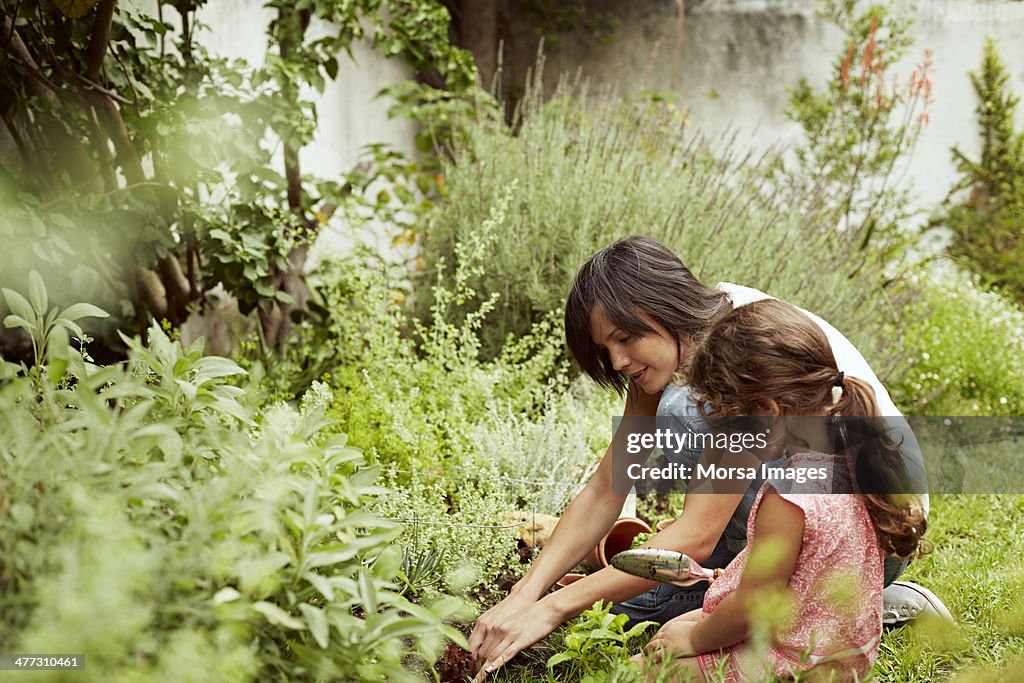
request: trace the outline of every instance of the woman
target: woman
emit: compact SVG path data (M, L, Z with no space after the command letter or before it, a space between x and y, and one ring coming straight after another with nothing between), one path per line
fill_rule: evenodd
M667 247L650 237L634 236L619 241L595 254L582 266L571 287L565 311L566 340L575 359L592 379L625 395L624 417L697 416L687 388L672 384L672 378L690 354L695 342L716 319L733 308L770 297L756 290L724 283L714 288L701 283ZM627 494L612 485L630 463L614 456L611 444L591 479L566 510L542 552L506 598L479 618L468 643L481 679L601 599L619 603L616 609L636 620L650 619L663 623L702 605L706 583L683 590L631 576L609 567L546 596L549 587L584 558L597 544L618 516ZM724 567L745 545L747 520L760 480L743 492L687 495L680 519L644 545L681 551L707 567ZM871 385L882 416L901 415L859 351L840 333L823 320L805 312L826 335L839 364ZM909 473L923 481L923 467L913 434L905 429L903 453ZM886 567L886 584L896 578L907 563L889 562Z

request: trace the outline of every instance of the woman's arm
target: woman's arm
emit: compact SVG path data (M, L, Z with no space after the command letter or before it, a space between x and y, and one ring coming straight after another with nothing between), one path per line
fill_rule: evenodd
M691 654L718 650L744 640L749 636L751 607L758 596L772 590L785 589L793 573L801 550L805 523L801 508L770 492L765 494L757 513L749 557L736 590L722 601L713 612L694 626L690 634Z
M608 567L541 599L523 599L519 612L513 612L515 596L510 595L499 607L508 603L504 612L490 611L479 621L470 642L471 650L484 670L502 666L518 653L547 635L559 625L583 612L599 600L617 602L634 597L655 586L654 582L629 575ZM741 494L703 494L686 497L683 510L679 520L664 531L651 538L644 546L666 548L686 553L700 562L710 555L742 497ZM486 621L487 633L482 632L481 623ZM572 526L564 526L565 530L571 533ZM616 505L612 518L619 513ZM541 554L551 551L550 545Z
M630 464L619 458L613 458L613 451L621 455L626 450L613 439L591 479L566 509L545 546L524 576L513 588L508 596L478 619L469 640L469 649L478 662L485 663L492 652L510 633L529 623L533 632L549 628L524 647L547 635L564 620L546 604L543 621L535 616L526 617L525 611L536 603L556 581L577 564L595 547L617 517L625 500L626 493L616 493L612 485L615 467L625 468ZM623 413L627 417L654 417L660 396L651 396L631 388ZM637 461L642 461L648 454L637 454ZM578 613L590 606L592 602L580 609Z
M611 568L606 568L554 593L544 596L549 587L591 551L619 514L625 495L613 490L614 469L628 467L624 444L612 444L591 480L566 511L548 542L527 573L506 599L484 614L477 622L469 642L471 652L482 672L502 666L518 653L551 633L557 626L582 613L600 599L617 602L634 597L655 586L654 582L632 576ZM701 563L710 555L744 495L740 493L687 494L680 519L664 531L651 538L644 546L670 549L685 553ZM627 402L626 416L654 416L658 397L641 395L640 400ZM647 453L637 454L638 463L646 459Z

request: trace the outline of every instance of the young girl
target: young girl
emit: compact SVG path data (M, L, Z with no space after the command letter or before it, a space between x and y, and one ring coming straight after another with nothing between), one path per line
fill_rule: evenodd
M647 646L647 658L679 657L678 664L696 675L724 671L728 681L762 680L766 675L787 678L809 669L845 680L867 677L876 658L882 627L883 554L907 557L921 550L926 523L916 499L891 494L903 468L898 445L888 438L870 385L838 367L827 337L807 315L783 302L768 300L746 304L724 315L699 341L684 372L693 397L711 425L728 422L731 416L764 416L772 418L772 431L779 434L771 444L789 454L787 468L824 468L830 474L817 493L812 486L793 487L769 480L758 493L747 523L748 544L707 591L702 609L667 622ZM752 614L760 606L781 604L789 610L783 625L759 649L751 642ZM883 491L878 493L832 493L843 479L857 491ZM780 455L775 449L766 459Z

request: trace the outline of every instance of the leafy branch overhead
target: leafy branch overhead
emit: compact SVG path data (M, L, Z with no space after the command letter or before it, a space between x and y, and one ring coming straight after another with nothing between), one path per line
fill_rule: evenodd
M310 244L339 208L369 201L360 193L369 183L366 168L350 178L318 180L302 174L298 152L312 141L317 127L317 108L302 93L321 90L341 73L341 57L363 40L387 57L400 55L417 70L433 64L450 89L465 89L476 80L470 55L448 44L448 11L434 0L277 0L268 4L276 13L267 28L268 52L261 68L210 54L198 39L205 0L158 2L153 15L116 0L0 1L0 86L6 94L0 115L12 152L0 156L0 239L30 247L31 255L8 253L0 256L0 269L13 287L22 285L30 267L61 277L53 295L61 301L74 295L114 311L117 325L142 332L153 318L179 325L218 284L238 298L242 312L258 311L265 344L278 347L288 336L293 311L304 309L308 294L301 277ZM378 150L369 162L394 163ZM273 154L283 148L283 163Z

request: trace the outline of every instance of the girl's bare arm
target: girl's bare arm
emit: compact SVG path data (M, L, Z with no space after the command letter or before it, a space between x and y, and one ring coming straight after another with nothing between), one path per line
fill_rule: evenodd
M773 590L785 590L789 580L795 570L801 548L805 523L803 513L800 508L771 492L765 494L757 513L749 557L737 589L723 600L714 611L695 626L691 635L691 644L694 652L707 652L730 646L747 638L750 630L750 609L757 596Z

